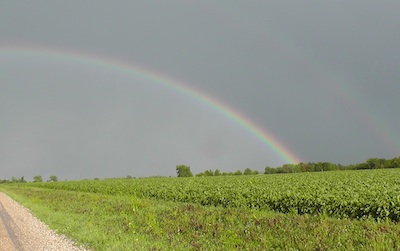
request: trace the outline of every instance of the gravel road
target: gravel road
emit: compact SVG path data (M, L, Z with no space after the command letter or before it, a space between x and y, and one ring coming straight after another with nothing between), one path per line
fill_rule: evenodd
M52 250L57 251L84 251L85 249L74 246L72 241L61 235L56 234L55 232L49 229L47 225L40 221L31 214L29 210L20 205L5 194L0 192L0 251L48 251Z

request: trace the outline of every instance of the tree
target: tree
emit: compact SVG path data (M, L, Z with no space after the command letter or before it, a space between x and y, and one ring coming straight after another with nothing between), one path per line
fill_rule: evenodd
M252 175L253 173L251 169L250 168L246 168L244 172L242 173L245 175Z
M189 166L183 165L178 165L176 166L177 176L180 177L192 177L193 175L191 171Z
M43 181L42 176L38 175L33 177L33 182L42 182Z
M205 176L214 176L214 172L211 170L206 170L204 173Z
M214 173L214 176L220 176L221 174L220 170L218 169L216 169Z
M234 175L242 175L242 172L240 170L236 170L238 171L234 172Z
M265 169L264 174L271 174L276 173L276 169L268 166L266 166Z
M322 162L322 165L321 163L323 171L329 171L338 170L338 168L336 164L328 162Z
M281 167L283 171L283 173L295 173L300 171L301 170L297 171L297 166L294 164L285 164Z
M394 158L390 160L387 160L385 167L388 168L399 168L400 166L400 157L396 157L398 158Z
M367 160L365 164L368 170L369 169L378 169L384 167L385 161L387 160L383 159L375 158L371 158Z
M55 182L59 181L58 180L57 176L53 175L51 176L50 177L50 181Z

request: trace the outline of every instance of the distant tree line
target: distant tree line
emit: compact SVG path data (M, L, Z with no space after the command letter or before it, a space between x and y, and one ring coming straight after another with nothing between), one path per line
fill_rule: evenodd
M0 183L25 183L27 182L24 177L23 175L21 178L18 178L12 177L11 180L7 179L0 180ZM42 176L38 175L33 177L33 182L43 182L43 180ZM47 181L48 182L54 182L58 181L58 180L57 176L53 175L51 175Z
M238 175L252 175L259 174L259 171L255 170L251 170L250 168L246 168L243 173L240 169L234 172L222 172L218 169L214 170L216 171L209 170L199 173L195 175L196 177L213 176L219 176ZM190 166L184 165L178 165L176 168L178 178L179 177L192 177L194 176L190 169Z
M196 177L213 176L220 176L239 175L254 175L259 174L259 171L255 170L251 170L250 168L246 168L243 172L240 170L238 170L234 172L222 172L218 169L214 170L216 171L209 170L205 170L207 171L196 174Z
M315 162L292 164L286 164L282 166L273 168L267 166L265 169L264 174L288 173L309 172L331 171L342 170L352 170L375 169L396 168L400 168L400 157L396 157L392 159L374 158L369 158L366 162L357 164L347 165L336 164L328 162L319 162L313 163Z
M400 168L400 157L396 157L391 159L377 158L371 158L363 163L347 165L336 164L328 162L315 162L292 164L287 164L277 167L265 167L264 174L296 173L303 172L318 172L325 171L348 170L378 169L395 168ZM255 175L259 174L259 171L246 168L244 171L238 170L234 172L222 172L218 169L214 170L209 170L193 175L190 169L190 166L184 165L176 165L177 177L190 177L197 176L195 177L216 176L243 175ZM23 183L27 182L23 176L19 178L12 177L11 180L7 179L0 180L0 183ZM38 175L33 177L33 182L43 182L42 176ZM48 182L57 182L58 180L57 176L51 175L47 181ZM126 178L130 179L135 178L127 174Z
M0 183L25 183L27 182L24 177L23 175L21 178L12 177L11 180L7 179L0 180Z
M336 164L328 162L315 162L292 164L285 164L281 166L277 167L265 167L264 174L294 173L305 172L337 171L338 170L352 170L373 169L400 168L400 157L396 157L392 159L374 158L369 158L366 162L357 164L346 165ZM214 170L207 170L203 172L199 173L195 175L196 177L213 176L243 175L255 175L260 173L256 170L251 170L250 168L246 168L242 173L241 169L234 172L222 172L218 169ZM176 168L178 178L179 177L190 177L194 176L191 171L189 166L183 165L178 165Z

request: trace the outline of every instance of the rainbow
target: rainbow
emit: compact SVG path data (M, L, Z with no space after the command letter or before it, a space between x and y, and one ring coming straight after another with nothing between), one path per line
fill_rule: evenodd
M266 41L274 46L281 56L291 61L296 62L299 67L305 72L310 74L316 83L316 87L320 87L330 93L334 94L340 103L346 106L355 118L374 135L380 144L390 149L391 154L397 155L400 148L400 141L394 126L389 124L380 118L378 114L372 112L373 110L363 98L359 96L357 89L352 88L350 80L336 73L327 67L324 62L321 62L306 51L298 46L290 40L286 39L284 34L282 34L277 30L269 29L268 32L253 25L238 12L226 9L220 2L216 1L206 9L210 14L224 18L233 29L240 29L247 32L254 32L260 38L264 36Z
M120 72L126 74L130 74L166 87L200 102L217 111L235 123L254 136L260 141L272 150L286 163L297 163L302 162L299 157L283 144L269 132L230 106L219 101L210 95L203 92L178 80L162 74L129 62L78 51L67 50L36 47L18 46L0 46L0 60L18 57L28 57L47 58L51 60L62 60L85 64L97 67L103 67L116 72Z

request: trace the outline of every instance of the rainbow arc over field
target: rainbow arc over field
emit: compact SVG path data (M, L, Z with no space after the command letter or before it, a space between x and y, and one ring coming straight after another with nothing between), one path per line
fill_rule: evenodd
M264 128L258 125L232 107L214 98L210 95L199 90L183 82L149 69L130 62L92 54L85 52L61 49L25 46L0 46L0 60L7 60L8 58L24 60L24 57L35 58L43 58L52 61L65 61L102 68L125 74L130 74L156 84L164 86L203 104L218 112L240 126L270 148L286 163L298 163L303 161L287 147L282 144L273 134L269 132Z

